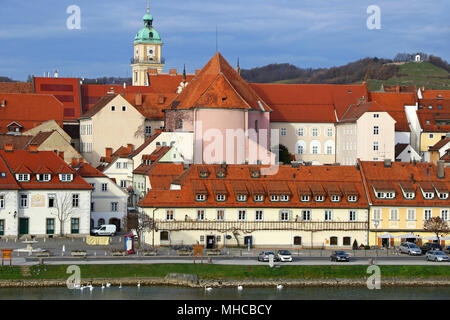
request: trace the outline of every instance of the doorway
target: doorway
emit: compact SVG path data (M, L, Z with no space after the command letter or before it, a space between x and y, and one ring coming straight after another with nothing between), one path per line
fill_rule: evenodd
M109 224L114 224L116 226L117 232L120 232L121 231L120 224L120 219L116 218L112 218L109 220Z
M29 232L29 218L19 218L19 235L27 235Z
M206 236L207 243L206 248L209 249L214 249L215 247L215 241L216 237L214 236Z

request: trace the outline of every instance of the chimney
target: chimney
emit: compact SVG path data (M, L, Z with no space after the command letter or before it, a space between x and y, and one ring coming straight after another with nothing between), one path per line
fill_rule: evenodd
M392 164L391 159L384 159L384 167L388 168L392 166Z
M151 75L157 75L158 73L157 69L149 68L148 70L148 74Z
M64 160L64 152L63 151L59 151L58 154L59 157L63 160Z
M58 70L55 70L54 74L54 78L58 78Z
M127 85L125 81L123 84L123 88L126 89Z
M114 94L115 93L114 89L115 91L114 87L110 87L110 90L106 93L109 94Z
M78 159L76 158L72 158L71 162L71 166L74 168L77 167L78 163Z
M134 148L133 145L134 144L127 144L127 149L128 153L132 153Z
M6 152L10 152L14 150L14 147L12 143L8 143L4 144L4 149Z
M106 148L105 151L105 156L106 158L110 158L112 154L112 148Z
M140 92L136 94L135 101L136 106L141 106L142 104L142 92L141 94Z
M439 179L443 179L445 177L444 162L443 160L438 160L437 163L437 176Z
M0 105L1 107L5 107L6 105L6 101L7 100L4 99L0 100Z
M170 69L169 72L170 75L175 76L177 75L177 70L175 69Z
M38 151L38 145L36 144L29 144L28 147L28 151L31 153L37 153Z

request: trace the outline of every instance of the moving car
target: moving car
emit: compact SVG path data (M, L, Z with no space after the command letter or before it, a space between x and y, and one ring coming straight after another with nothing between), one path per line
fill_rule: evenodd
M114 236L116 233L116 225L112 224L107 224L109 225L102 225L97 228L92 230L91 233L96 236Z
M258 256L258 261L268 262L269 260L269 255L273 255L274 257L274 261L278 261L278 258L276 254L275 256L275 253L271 251L262 251Z
M401 253L405 253L411 255L420 255L422 254L422 250L414 243L408 242L403 242L405 243L401 243L399 248Z
M277 253L277 257L279 261L284 262L292 262L292 256L290 252L291 251L285 250L279 250Z
M442 251L438 250L430 250L426 253L427 261L436 261L434 262L443 261L449 261L449 257Z
M348 254L343 251L334 251L330 257L331 262L332 261L337 261L335 262L342 261L349 262L350 258Z
M422 245L421 250L422 250L422 254L424 254L430 250L442 250L442 248L440 244L431 242L429 242Z

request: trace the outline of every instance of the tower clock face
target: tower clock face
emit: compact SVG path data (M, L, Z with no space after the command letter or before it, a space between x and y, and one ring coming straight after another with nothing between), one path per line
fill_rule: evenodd
M147 55L150 57L154 57L156 52L156 50L154 46L151 46L147 47Z

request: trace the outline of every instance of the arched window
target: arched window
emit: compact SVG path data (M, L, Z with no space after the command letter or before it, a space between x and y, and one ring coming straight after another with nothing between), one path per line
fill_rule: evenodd
M296 141L295 152L297 154L305 154L306 152L306 145L305 141L301 140Z
M337 245L338 243L338 238L334 236L333 236L331 237L330 238L330 245Z
M314 140L310 142L310 154L321 154L321 144L318 140Z
M98 220L98 226L104 225L105 224L105 220L102 218Z

